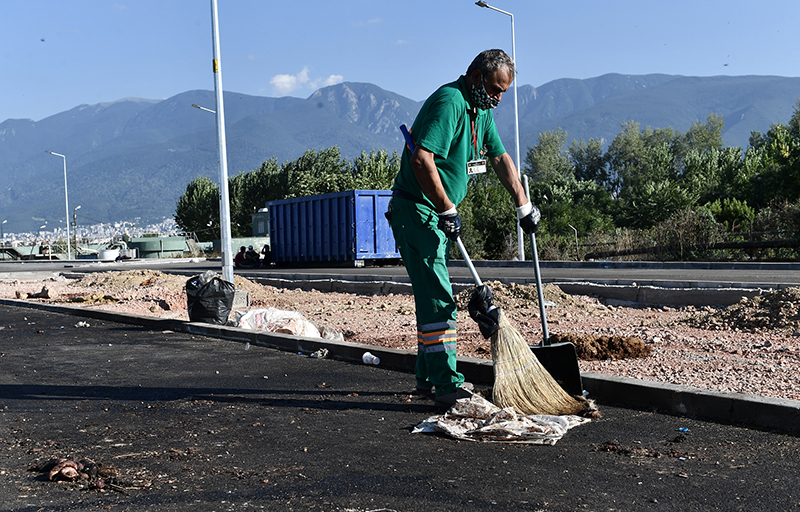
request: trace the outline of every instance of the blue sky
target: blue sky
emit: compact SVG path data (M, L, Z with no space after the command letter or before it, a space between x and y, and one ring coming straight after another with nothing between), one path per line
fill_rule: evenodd
M474 0L292 0L219 0L222 83L224 90L254 95L307 97L319 87L344 81L367 82L420 101L438 86L462 74L473 57L483 49L500 47L511 53L511 17L475 5ZM209 0L10 0L0 2L0 67L0 121L11 118L41 119L83 104L110 102L129 97L164 99L190 89L214 89L212 69L211 12ZM495 0L490 5L514 13L519 84L541 85L558 78L588 78L608 73L639 74L660 73L696 76L735 75L800 76L797 28L800 24L800 3L796 0L675 0L667 1L643 0Z

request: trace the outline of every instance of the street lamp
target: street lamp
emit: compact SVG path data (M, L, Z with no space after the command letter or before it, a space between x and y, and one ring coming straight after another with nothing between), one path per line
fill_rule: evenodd
M0 243L1 241L4 245L4 240L3 225L7 223L7 219L5 220L3 220L1 224L0 222Z
M67 176L66 159L65 155L57 153L50 151L45 152L55 156L61 157L63 160L64 180L65 186L65 211L66 233L67 257L68 260L71 260L71 251L69 241L70 236L69 229L69 217L68 213L69 207L68 199L67 182Z
M232 250L231 243L231 230L227 165L227 158L224 113L220 60L220 53L217 0L211 0L213 57L212 68L215 77L216 113L219 165L220 211L221 244L223 268L223 280L234 283Z
M518 176L522 181L522 174L520 162L519 118L518 111L517 81L517 77L513 76L513 80L515 112L515 141L516 165L518 172ZM515 30L514 15L511 13L492 6L483 1L477 1L476 4L480 7L487 8L501 13L510 16L511 21L512 41L512 58L516 68L517 64L515 53ZM519 258L523 262L525 259L523 236L521 227L517 221L518 248Z
M79 204L73 211L73 221L72 223L74 240L76 259L78 255L78 248L77 225L77 217L76 212L82 207Z
M200 106L196 104L192 104L191 106L198 109L215 114L216 114L216 111L205 107Z

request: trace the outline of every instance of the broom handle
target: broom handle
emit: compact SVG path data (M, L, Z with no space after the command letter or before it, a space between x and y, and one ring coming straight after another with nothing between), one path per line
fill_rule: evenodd
M541 345L546 346L550 345L549 334L547 324L542 285L541 281L537 247L535 233L530 234L531 240L532 258L534 266L535 277L537 288L538 299L542 324L543 339ZM530 198L529 184L528 175L523 175L523 185L526 197Z
M482 286L482 282L461 240L460 237L456 237L456 242L460 250L468 268L477 286Z
M542 327L543 337L542 346L546 346L550 345L545 309L544 299L538 257L535 233L530 233L531 240L532 254L538 297L539 306L542 323Z

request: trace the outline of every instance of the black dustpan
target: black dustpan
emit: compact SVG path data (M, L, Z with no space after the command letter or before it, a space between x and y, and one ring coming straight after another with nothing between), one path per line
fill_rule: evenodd
M576 349L572 343L566 342L552 344L549 339L543 291L541 280L535 234L531 233L532 256L534 267L540 313L542 324L543 338L541 344L529 346L541 364L560 385L566 391L572 395L583 396L583 389Z

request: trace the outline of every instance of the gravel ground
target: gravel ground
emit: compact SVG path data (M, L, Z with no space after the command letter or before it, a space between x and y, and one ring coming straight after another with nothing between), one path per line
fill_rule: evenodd
M795 384L800 373L800 289L792 288L771 293L724 308L620 307L606 304L594 297L569 295L549 284L545 289L545 300L555 304L547 308L549 332L554 336L567 336L578 345L605 341L644 344L646 357L623 357L622 351L612 352L610 359L580 361L581 370L753 395L800 400L800 391ZM236 288L250 292L251 309L272 307L300 313L318 328L325 327L341 332L346 340L387 347L416 350L416 339L413 297L406 295L361 295L331 292L322 292L264 286L237 276ZM90 274L80 280L0 281L0 296L102 309L135 314L188 320L185 289L187 277L146 270ZM535 287L490 283L498 304L526 340L535 344L542 336ZM482 336L464 308L459 310L459 355L491 359L489 343ZM468 294L462 293L458 298L461 306L467 301Z

